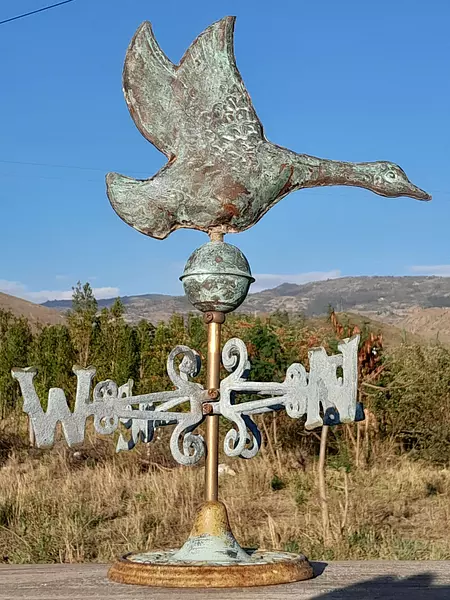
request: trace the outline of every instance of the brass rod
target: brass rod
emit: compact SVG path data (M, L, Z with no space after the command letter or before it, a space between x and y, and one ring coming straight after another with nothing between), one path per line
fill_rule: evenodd
M219 415L208 415L206 418L206 445L205 482L205 497L206 501L218 501L218 458L219 436ZM220 366L221 322L214 321L208 323L208 349L207 372L207 390L218 390L220 386Z

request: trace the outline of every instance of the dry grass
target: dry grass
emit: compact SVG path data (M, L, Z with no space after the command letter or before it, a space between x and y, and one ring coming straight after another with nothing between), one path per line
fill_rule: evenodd
M293 455L283 455L283 473L266 457L230 462L237 475L221 478L221 495L226 501L235 535L243 545L278 548L303 552L313 559L450 559L450 471L403 459L382 460L383 464L349 473L329 468L327 474L332 539L325 546L321 538L321 518L314 462L306 472L300 471ZM25 452L10 455L0 470L0 561L16 563L108 561L130 550L177 546L186 539L196 510L202 499L202 468L173 468L160 467L150 471L142 453L136 452L112 458L107 447L109 460L98 458L75 460L73 451L56 450L31 456ZM348 491L348 508L345 500Z

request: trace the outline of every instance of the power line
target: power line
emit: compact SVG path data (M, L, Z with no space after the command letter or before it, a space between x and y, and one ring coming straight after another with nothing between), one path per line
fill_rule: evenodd
M103 174L107 174L108 169L104 168L79 166L80 165L69 165L35 162L17 161L0 159L0 164L22 165L27 166L32 166L54 168L69 169L83 171L99 172ZM121 169L128 173L138 175L144 175L149 178L149 172ZM442 190L430 189L429 191L433 194L437 194L450 195L450 190ZM333 196L346 196L348 192L333 192ZM47 177L37 176L38 178L47 179L63 179L61 178ZM0 173L0 176L5 176L5 173ZM91 179L87 181L96 181ZM7 175L11 177L15 175Z
M84 171L94 171L103 173L107 173L109 169L104 169L92 167L88 167L73 165L66 165L46 163L5 160L0 160L0 164L9 164L18 165L33 166L54 168L71 169L79 170ZM148 172L130 170L129 173L140 174L148 176Z
M49 10L74 1L75 0L64 0L64 1L51 5L32 11L18 15L17 16L0 21L0 25L3 24L17 20L22 18L42 12Z
M21 165L32 166L36 166L58 168L64 168L82 170L100 171L104 171L103 169L70 165L65 165L45 163L35 162L16 161L8 160L0 160L0 163L9 164Z

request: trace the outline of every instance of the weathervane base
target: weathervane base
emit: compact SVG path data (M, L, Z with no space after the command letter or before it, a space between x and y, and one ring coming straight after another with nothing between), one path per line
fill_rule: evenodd
M118 560L110 569L108 573L109 579L118 583L141 585L153 587L192 588L228 588L251 587L291 583L312 578L313 570L305 556L283 552L269 551L258 551L251 554L249 561L225 565L220 565L206 562L202 563L187 563L174 560L175 550L161 552L151 552L144 554L129 554Z
M308 579L313 576L313 570L305 556L280 551L248 550L240 547L231 530L225 505L217 501L204 502L198 513L190 536L181 549L128 554L117 561L109 570L108 577L117 583L135 584L155 587L202 588L248 587L288 583Z

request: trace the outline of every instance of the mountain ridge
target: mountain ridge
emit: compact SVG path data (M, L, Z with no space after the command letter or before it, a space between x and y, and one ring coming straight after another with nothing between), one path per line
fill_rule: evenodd
M304 284L284 283L274 288L250 294L238 312L257 314L266 314L281 310L290 313L300 313L308 317L325 315L330 306L339 312L351 311L392 324L397 324L418 309L450 309L450 277L426 276L355 276L309 282ZM175 296L160 294L125 295L122 299L126 310L126 318L130 323L145 319L155 322L168 319L174 313L186 314L194 310L185 296ZM71 304L70 300L46 302L43 306L61 311L67 310ZM110 306L115 298L99 300L99 308Z
M37 328L39 324L44 325L50 325L63 324L65 321L64 315L54 309L38 304L7 294L0 292L0 310L10 311L15 317L25 317L29 322L33 328Z
M363 276L338 278L301 284L285 283L273 288L250 294L238 312L256 315L265 315L278 311L286 311L291 314L301 314L310 318L321 317L326 314L330 305L339 313L352 314L351 320L369 320L374 327L382 329L389 335L394 331L396 339L401 339L402 331L410 333L409 340L430 338L444 343L450 343L450 277L422 276ZM124 295L125 318L130 324L145 319L155 323L169 319L172 314L187 314L194 311L186 297L160 294ZM0 292L0 309L9 310L17 316L25 316L34 327L65 322L64 314L71 306L71 300L45 302L40 305ZM98 300L99 308L112 305L115 298Z

